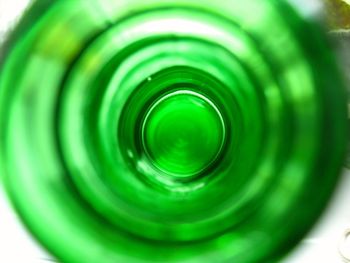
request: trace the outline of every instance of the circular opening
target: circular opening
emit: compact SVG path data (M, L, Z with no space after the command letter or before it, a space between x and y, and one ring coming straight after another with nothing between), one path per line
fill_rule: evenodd
M225 128L223 119L219 110L207 97L195 92L186 90L182 90L167 94L156 100L147 112L142 125L142 143L145 151L153 166L170 175L177 179L185 179L197 175L207 169L217 158L220 153L224 143L225 133Z

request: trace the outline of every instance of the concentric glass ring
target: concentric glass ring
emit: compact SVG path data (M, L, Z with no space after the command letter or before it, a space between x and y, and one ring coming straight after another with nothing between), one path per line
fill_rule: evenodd
M23 220L35 236L59 259L66 262L272 262L284 256L301 238L319 216L336 184L347 142L346 99L342 82L328 42L317 25L305 20L282 0L211 1L151 1L65 0L52 2L38 0L29 9L4 47L5 54L0 63L0 111L1 137L0 160L5 186Z

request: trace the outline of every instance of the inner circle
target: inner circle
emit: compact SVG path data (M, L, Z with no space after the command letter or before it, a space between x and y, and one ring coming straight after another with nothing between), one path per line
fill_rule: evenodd
M163 172L171 176L175 179L187 179L197 175L203 172L213 165L222 150L225 138L225 125L220 111L212 101L203 95L190 90L179 90L160 97L150 106L142 123L142 143L145 152L151 164Z

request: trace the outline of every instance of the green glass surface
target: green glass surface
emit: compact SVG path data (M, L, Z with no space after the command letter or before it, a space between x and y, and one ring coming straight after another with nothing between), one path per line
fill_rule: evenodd
M36 0L26 12L1 49L0 62L0 163L2 181L18 212L30 231L61 262L189 262L193 263L272 262L279 260L294 247L315 222L325 206L336 185L345 154L348 133L346 94L330 47L320 27L302 17L283 0L208 1L184 0Z
M198 175L216 160L224 144L224 133L225 127L220 113L213 103L202 95L194 93L183 88L179 91L164 95L146 110L147 114L144 119L142 125L142 141L145 153L149 158L151 163L161 170L161 173L172 175L176 179L184 179Z

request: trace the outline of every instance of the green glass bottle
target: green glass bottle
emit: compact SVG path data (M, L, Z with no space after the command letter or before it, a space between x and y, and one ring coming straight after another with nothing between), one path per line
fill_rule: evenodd
M180 0L63 0L57 1L39 0L33 2L3 47L0 68L0 167L4 185L22 219L36 238L55 256L63 262L272 262L280 259L304 236L322 211L336 184L345 153L347 138L347 120L345 91L332 52L319 26L306 20L283 0L210 1Z

